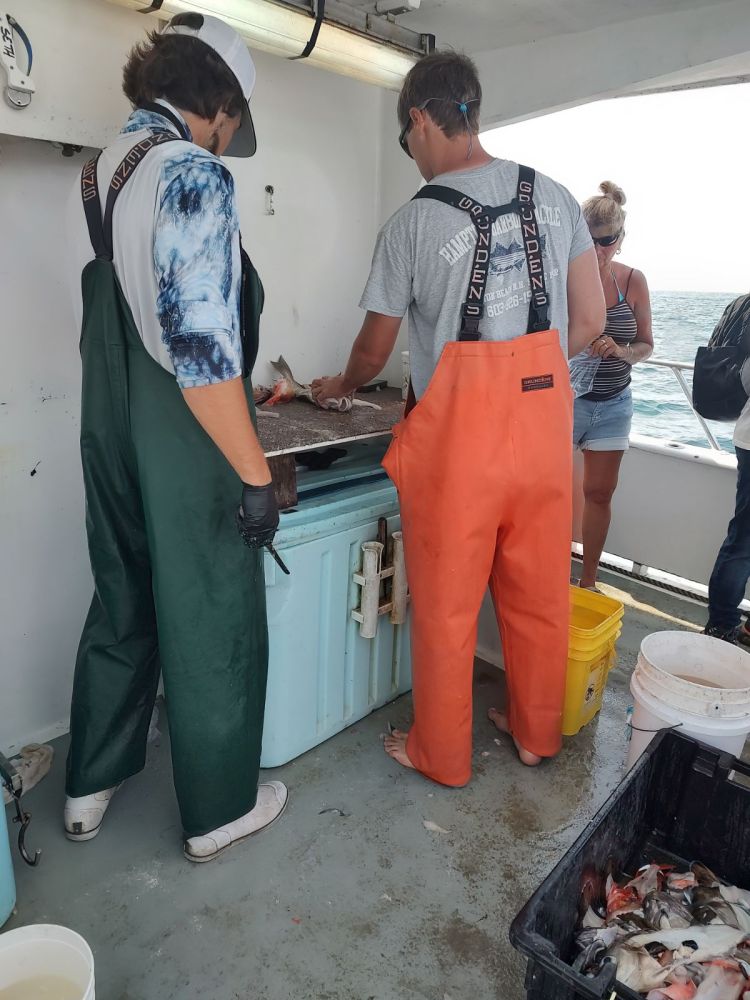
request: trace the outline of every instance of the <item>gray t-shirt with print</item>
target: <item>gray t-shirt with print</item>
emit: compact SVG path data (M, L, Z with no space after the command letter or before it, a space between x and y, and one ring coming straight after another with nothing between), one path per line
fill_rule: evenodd
M360 303L363 309L400 318L409 312L409 345L412 382L417 399L424 393L441 355L444 343L458 338L462 304L466 299L477 233L467 213L431 199L412 201L400 208L382 228L377 241L370 275ZM561 345L567 359L567 270L570 262L593 245L579 205L565 187L537 172L534 199L541 237L552 328L559 329ZM525 334L527 326L530 285L518 215L508 214L495 221L485 300L485 314L480 324L483 339L503 341ZM518 164L505 160L495 160L481 167L434 177L432 183L451 187L490 207L507 204L517 195Z

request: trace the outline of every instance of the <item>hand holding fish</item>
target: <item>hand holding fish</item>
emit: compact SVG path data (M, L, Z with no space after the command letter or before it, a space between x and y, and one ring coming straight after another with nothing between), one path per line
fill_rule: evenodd
M306 399L324 410L332 410L344 413L350 411L353 406L364 407L380 410L379 405L353 398L353 392L344 387L342 375L331 378L316 379L311 385L300 383L296 380L284 358L280 356L277 362L271 362L271 366L277 373L272 395L268 401L269 406L299 398Z
M345 383L343 375L339 375L330 377L323 377L312 381L311 386L313 399L316 404L324 408L327 400L337 400L343 398L352 399L353 395L353 391L349 390Z

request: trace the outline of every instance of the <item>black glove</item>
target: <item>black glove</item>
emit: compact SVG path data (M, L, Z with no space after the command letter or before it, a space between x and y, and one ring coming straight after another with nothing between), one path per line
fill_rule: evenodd
M243 483L242 500L236 516L236 524L245 544L252 548L261 548L272 542L279 524L279 514L273 484L262 486L255 486Z

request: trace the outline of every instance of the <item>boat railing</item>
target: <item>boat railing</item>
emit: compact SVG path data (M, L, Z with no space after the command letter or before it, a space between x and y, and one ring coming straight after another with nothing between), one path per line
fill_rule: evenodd
M700 425L704 435L711 449L719 451L723 450L714 435L705 419L693 408L691 388L685 377L684 372L693 372L694 364L672 360L652 357L640 364L653 366L669 370L675 378L682 389L691 411Z

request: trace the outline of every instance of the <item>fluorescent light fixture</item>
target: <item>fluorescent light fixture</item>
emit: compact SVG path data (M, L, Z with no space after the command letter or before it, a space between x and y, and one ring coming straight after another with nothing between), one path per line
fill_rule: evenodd
M300 11L266 0L165 0L157 13L168 18L179 13L190 12L216 16L223 19L242 35L250 47L285 57L300 55L310 36L314 22L313 18ZM314 52L305 61L310 64L395 91L399 91L404 77L417 60L417 56L328 23L323 23ZM135 10L144 10L144 0L108 0Z
M411 13L419 9L421 4L421 0L377 0L376 5L376 12L379 14L388 14L395 16L407 13Z

